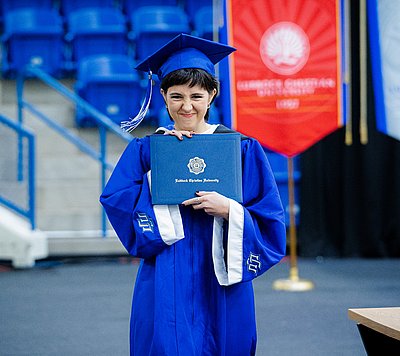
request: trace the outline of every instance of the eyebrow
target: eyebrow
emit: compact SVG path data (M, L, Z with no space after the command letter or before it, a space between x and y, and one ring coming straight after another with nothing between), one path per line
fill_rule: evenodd
M201 95L201 96L205 95L205 93L199 92L195 92L190 94L191 96L196 95ZM169 94L170 96L175 95L184 95L180 92L170 92Z

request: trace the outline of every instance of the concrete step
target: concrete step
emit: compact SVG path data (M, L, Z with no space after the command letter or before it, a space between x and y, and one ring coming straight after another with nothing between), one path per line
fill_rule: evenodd
M100 180L99 176L101 167L99 162L83 154L75 153L77 154L73 154L58 156L39 156L37 160L37 179L41 186L45 186L49 181L63 181L82 180L73 184L79 184L83 181L97 182Z
M75 128L76 125L75 120L75 110L74 106L71 102L67 101L56 101L53 103L43 103L31 102L34 107L43 114L52 120L66 128ZM47 125L41 121L42 120L32 113L29 109L25 108L23 111L23 121L25 125L31 128L35 131L43 129L47 129Z
M47 211L37 210L37 225L40 230L51 231L66 231L97 230L101 229L101 208L99 205L97 214L93 211L78 209L65 209L64 212L54 213Z
M84 180L75 178L67 180L56 180L38 181L37 186L37 196L39 205L41 200L46 201L46 206L50 209L57 209L58 202L61 202L68 207L80 207L84 208L97 205L100 192L100 181L96 176L91 179L86 179ZM91 200L95 198L95 203Z
M125 249L117 237L112 232L106 237L101 237L100 232L92 231L80 231L76 232L70 231L54 232L48 231L46 232L48 243L48 254L52 257L77 256L88 256L111 255L123 256L128 255Z
M56 91L39 80L37 79L29 79L25 81L24 90L24 97L27 101L31 101L35 103L51 104L56 102L65 101L64 97ZM0 82L0 99L2 104L11 104L16 105L17 100L16 87L16 81L12 79L2 79ZM75 79L63 79L59 81L69 89L73 90L73 86L75 82Z

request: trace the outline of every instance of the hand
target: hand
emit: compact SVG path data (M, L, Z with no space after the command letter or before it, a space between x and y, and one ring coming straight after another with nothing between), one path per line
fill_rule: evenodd
M169 135L176 136L179 140L183 140L183 136L185 136L189 138L191 138L194 133L194 131L188 131L170 130L166 130L164 133L164 135Z
M186 206L192 206L196 210L203 209L207 214L218 217L221 217L227 220L229 219L229 199L226 197L216 192L199 191L201 192L196 192L197 197L185 201L181 203Z

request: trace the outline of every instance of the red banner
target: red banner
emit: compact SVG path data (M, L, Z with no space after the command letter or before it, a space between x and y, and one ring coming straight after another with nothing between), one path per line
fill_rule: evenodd
M239 49L231 58L231 76L233 127L244 134L257 138L262 144L272 150L290 157L300 153L342 125L341 105L340 30L339 0L227 0L227 25L229 44Z

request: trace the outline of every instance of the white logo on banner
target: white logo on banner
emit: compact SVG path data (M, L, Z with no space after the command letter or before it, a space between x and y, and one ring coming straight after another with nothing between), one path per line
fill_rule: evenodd
M188 167L190 172L195 174L197 175L204 172L205 167L206 169L206 164L203 158L195 157L190 159L188 164L187 167Z
M267 29L263 35L260 42L260 51L261 57L265 65L272 71L278 74L285 75L291 75L296 73L302 69L309 58L310 46L308 37L301 27L294 23L290 22L278 22Z

